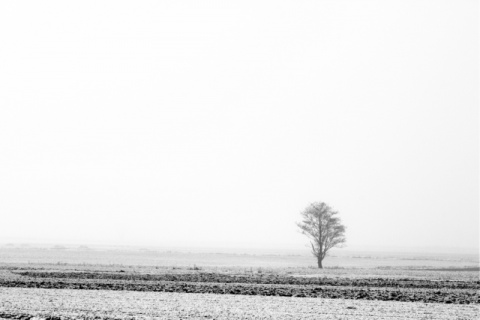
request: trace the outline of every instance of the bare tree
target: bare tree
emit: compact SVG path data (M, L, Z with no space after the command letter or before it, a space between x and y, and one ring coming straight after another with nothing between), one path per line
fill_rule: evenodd
M340 219L335 216L339 213L323 202L315 202L311 204L301 213L303 221L297 224L303 234L307 235L310 239L311 246L313 255L317 258L318 268L323 268L322 262L331 248L342 245L345 241L345 226L342 225Z

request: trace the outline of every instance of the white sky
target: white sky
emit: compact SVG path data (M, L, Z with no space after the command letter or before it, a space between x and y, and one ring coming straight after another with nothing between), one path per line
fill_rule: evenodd
M336 208L347 227L347 245L478 247L479 241L479 1L384 1L277 1L82 1L1 1L0 8L0 240L200 246L234 246L303 247L308 241L296 231L300 213L311 201L324 201Z

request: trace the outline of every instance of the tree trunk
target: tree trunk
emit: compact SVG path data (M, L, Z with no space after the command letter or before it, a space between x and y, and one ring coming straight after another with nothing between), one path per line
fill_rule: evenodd
M323 268L322 264L322 260L319 256L317 259L319 259L317 261L318 265L319 266L317 267L322 269Z

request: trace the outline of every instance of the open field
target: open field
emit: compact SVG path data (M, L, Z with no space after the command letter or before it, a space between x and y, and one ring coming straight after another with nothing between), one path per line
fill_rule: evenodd
M32 317L45 318L52 320L63 319L149 319L153 318L166 319L348 319L441 319L456 320L477 319L479 315L479 305L454 305L375 301L332 299L300 298L270 297L184 293L124 292L101 290L73 290L63 289L59 290L12 288L0 288L0 300L3 304L0 308L0 317L28 319Z
M10 246L2 245L0 249L0 263L84 264L101 265L114 265L176 267L190 266L215 267L219 268L228 267L248 268L252 267L269 268L311 268L316 270L315 260L308 251L281 251L229 250L215 249L201 250L197 249L153 248L126 248L120 247L92 248L84 246L68 247L56 245L41 247L19 246ZM405 268L409 269L422 268L429 268L438 269L451 268L480 267L478 253L457 253L453 254L439 253L350 251L343 249L341 250L333 250L329 257L324 260L324 267L329 268Z
M478 265L475 256L432 256L382 255L361 259L345 256L338 258L350 261L347 267L331 266L322 270L303 264L307 257L288 255L164 252L109 250L81 250L18 248L1 248L0 253L0 318L29 320L33 317L48 318L52 320L87 319L200 319L459 319L475 319L479 318L480 284ZM412 265L403 265L404 261L413 261ZM359 260L360 264L356 266L351 262ZM244 264L234 264L240 259ZM231 257L232 264L225 263ZM383 261L375 266L375 262Z
M33 270L28 271L11 268L2 272L3 276L0 280L0 287L64 289L101 290L126 291L160 292L201 293L296 297L312 297L323 298L418 302L461 304L480 303L478 292L480 288L480 281L428 280L410 279L366 278L303 277L273 274L232 274L205 272L197 270L186 273L169 273L159 274L119 271L121 272L99 272L77 271L73 272L57 271Z

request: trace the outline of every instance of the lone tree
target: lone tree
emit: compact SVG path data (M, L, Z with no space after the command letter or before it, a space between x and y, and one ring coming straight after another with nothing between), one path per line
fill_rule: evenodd
M303 221L297 224L303 234L307 235L310 239L313 255L317 258L318 268L323 268L322 262L331 248L342 245L346 241L344 236L345 230L345 226L342 225L340 219L335 216L339 213L323 202L315 202L311 204L301 213Z

